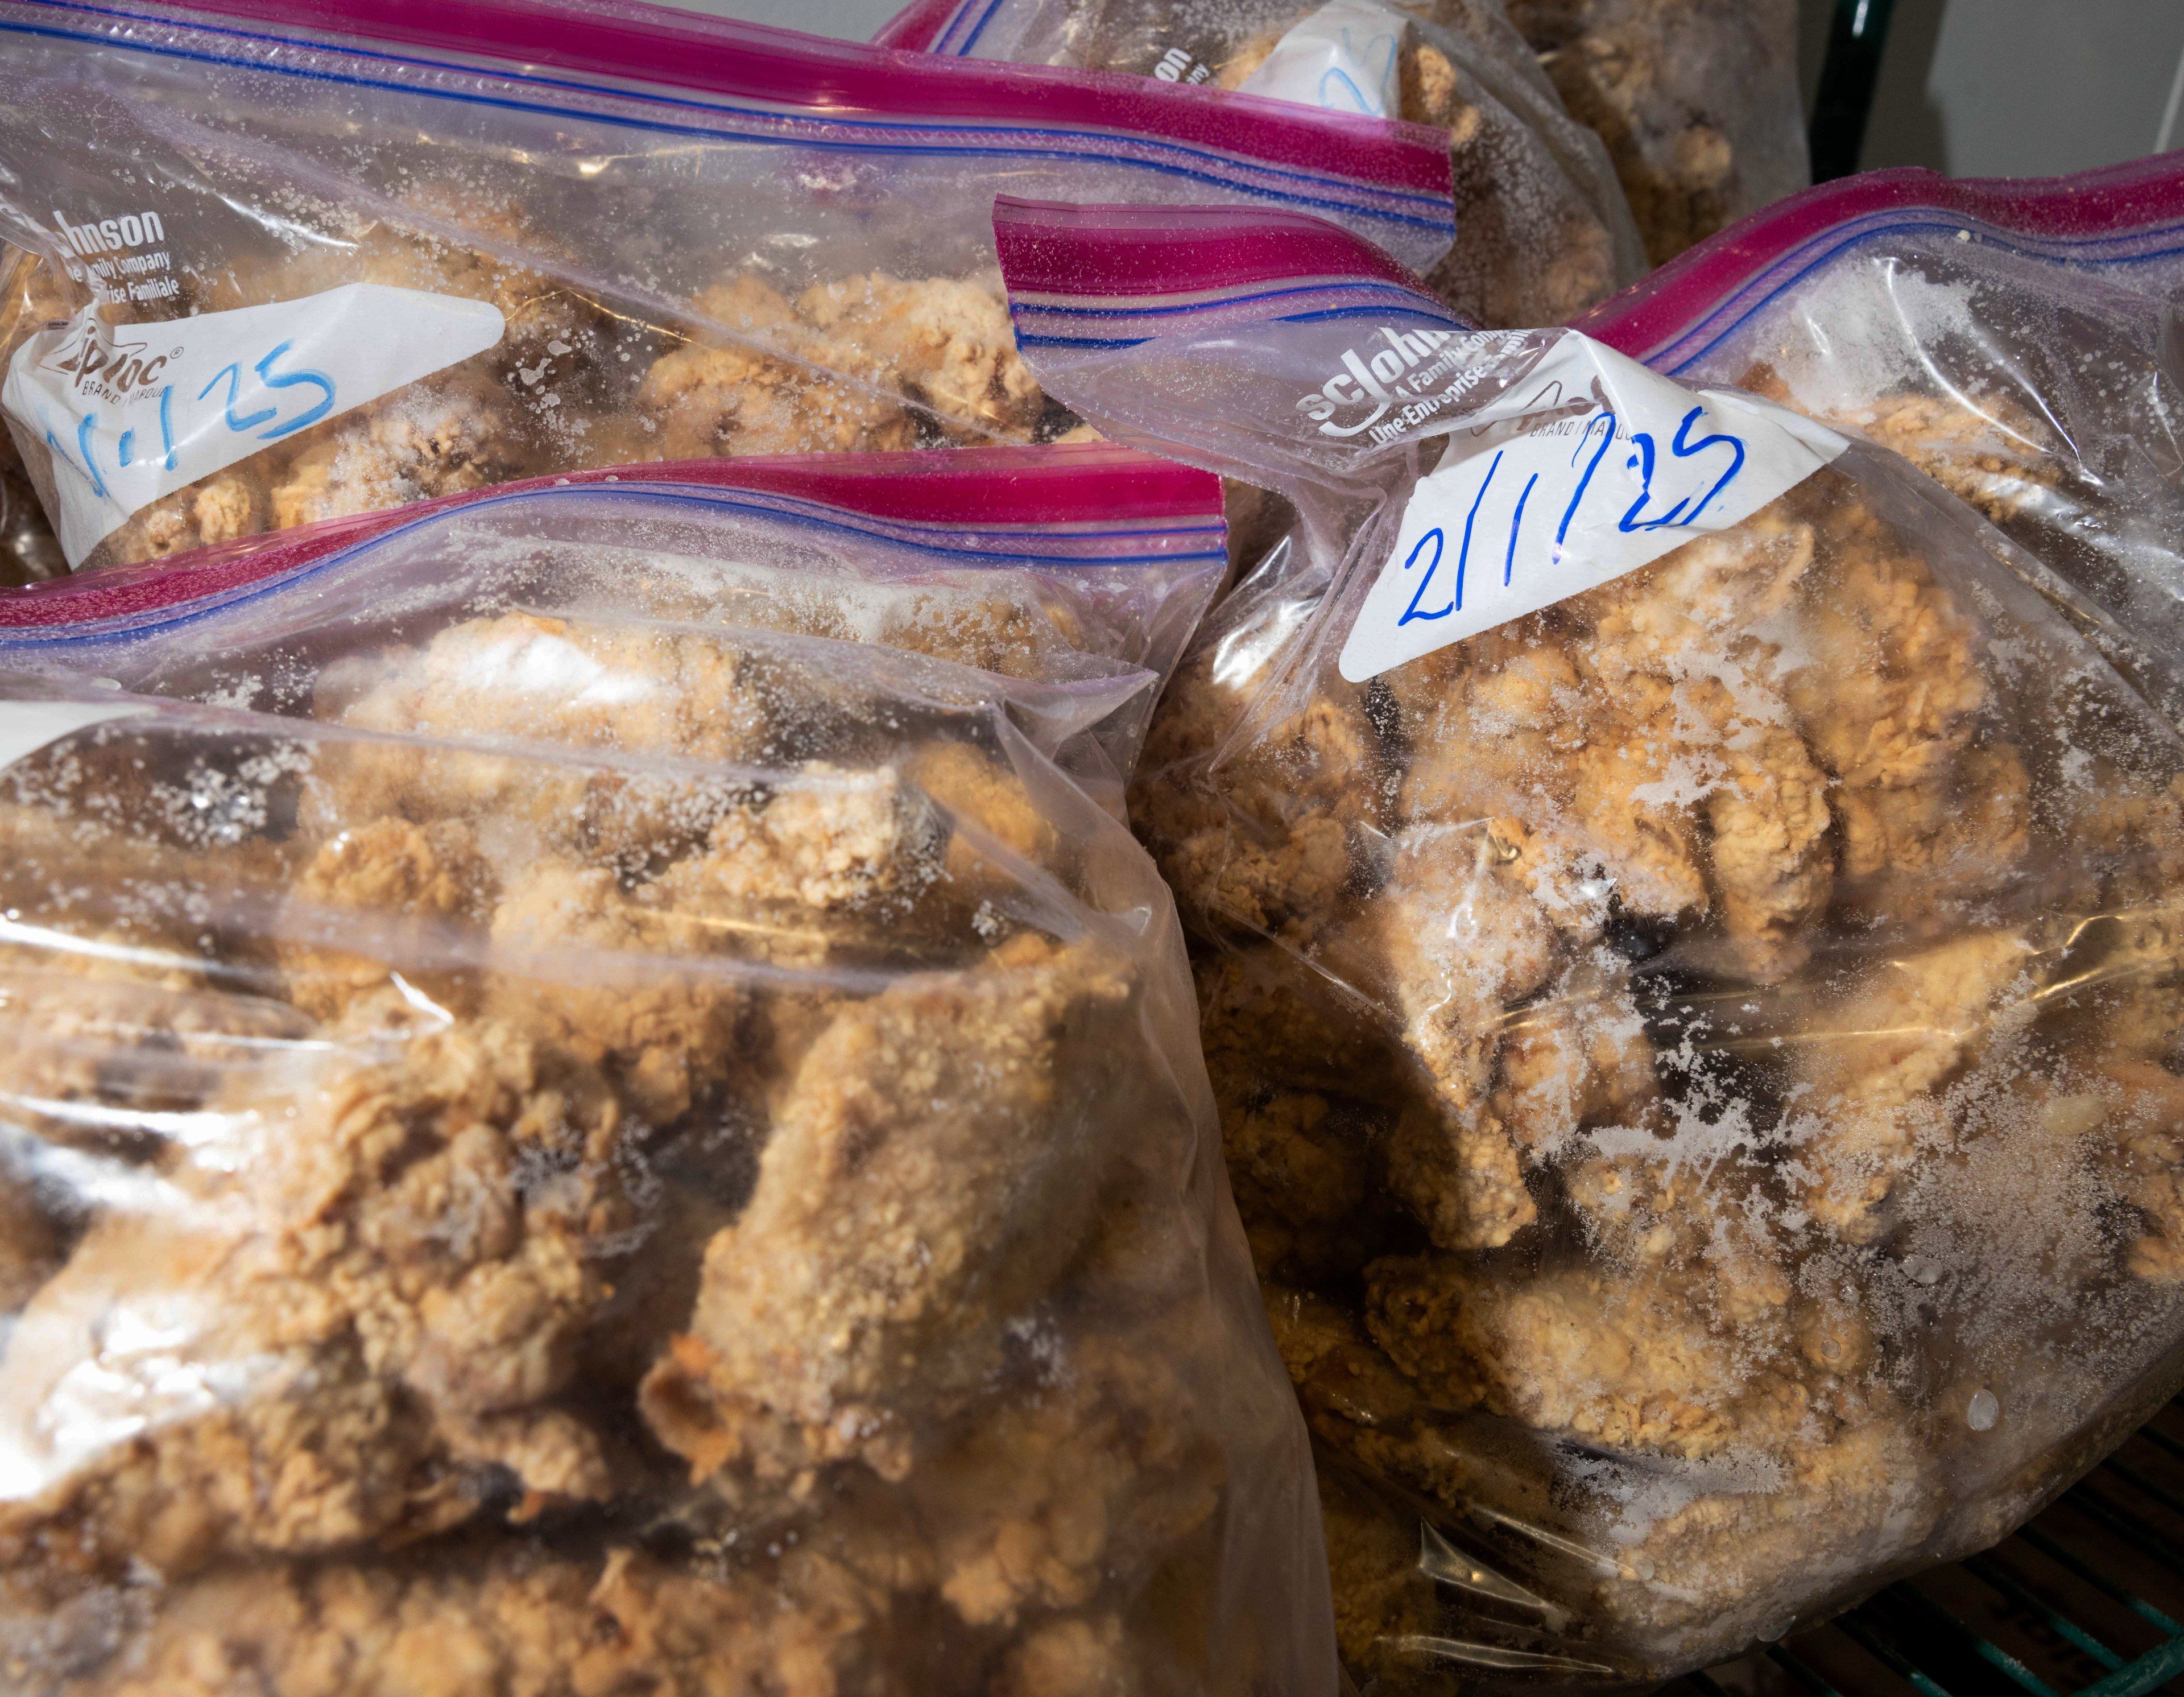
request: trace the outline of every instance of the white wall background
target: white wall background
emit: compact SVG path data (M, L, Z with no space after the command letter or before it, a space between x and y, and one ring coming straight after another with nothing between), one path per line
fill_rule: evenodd
M1959 177L2059 174L2138 157L2154 151L2184 64L2184 0L1897 0L1862 162L1865 169L1921 164ZM1833 0L1801 0L1808 103ZM2169 145L2184 148L2184 114L2175 117Z
M905 0L666 0L689 10L738 18L849 39L865 40L900 9Z

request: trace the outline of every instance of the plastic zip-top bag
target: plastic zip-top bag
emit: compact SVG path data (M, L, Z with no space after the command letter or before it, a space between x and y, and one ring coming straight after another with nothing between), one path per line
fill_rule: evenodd
M1797 9L1791 0L1509 0L1510 16L1540 58L1569 111L1605 141L1652 263L1661 264L1724 225L1810 181L1797 62Z
M956 64L636 4L235 0L200 7L14 0L0 12L0 232L60 265L72 315L25 320L0 399L73 566L134 560L530 476L648 461L1050 438L1068 429L1016 358L992 265L989 202L1000 185L1075 198L1234 199L1312 208L1421 265L1438 260L1451 235L1445 148L1421 131L1074 73Z
M1212 613L1156 714L1132 808L1197 935L1201 1013L1233 1180L1283 1351L1315 1434L1343 1657L1389 1693L1502 1683L1632 1683L1702 1665L1815 1620L1898 1573L1984 1546L2031 1512L2176 1388L2184 1337L2184 1080L2176 1069L2184 1024L2184 745L2032 583L2037 563L1899 458L1749 394L1681 385L1569 330L1472 333L1392 264L1330 226L1228 212L1001 204L996 217L1020 345L1045 387L1108 434L1287 491L1301 528Z
M2183 452L2176 434L2183 410L2170 294L2184 280L2184 161L2175 155L2066 178L1953 182L1924 171L1878 172L1823 186L1744 221L1580 322L1588 332L1683 382L1733 382L1900 452L2019 542L2053 573L2041 586L2176 723L2184 723Z
M200 568L124 567L0 600L0 1657L10 1692L60 1697L242 1689L277 1697L362 1694L1325 1693L1337 1680L1306 1439L1262 1319L1219 1159L1173 902L1117 815L1148 703L1226 563L1214 480L1103 446L704 464L493 490L234 552Z
M1561 321L1594 304L1645 270L1642 246L1602 144L1567 113L1498 0L1442 0L1432 6L1384 0L1256 0L1212 6L1198 0L914 0L876 38L889 45L958 56L1111 70L1206 87L1228 87L1312 106L1431 125L1445 134L1457 201L1455 245L1424 274L1441 300L1474 322L1495 327Z

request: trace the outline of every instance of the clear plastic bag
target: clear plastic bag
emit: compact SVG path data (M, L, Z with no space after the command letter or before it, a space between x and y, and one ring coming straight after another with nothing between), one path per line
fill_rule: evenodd
M2040 586L2174 722L2184 725L2184 455L2175 422L2184 412L2170 296L2184 280L2184 169L2170 156L2064 178L1954 182L1921 170L1878 172L1823 186L1729 230L1658 278L1605 305L1580 327L1683 381L1734 382L1899 452L2000 528L2050 571Z
M2090 1464L2184 1377L2184 1079L2176 1069L2184 1029L2184 742L2033 586L2037 563L1896 456L1734 391L1685 389L1569 330L1474 335L1343 232L1230 214L1003 204L996 220L1021 346L1046 386L1108 434L1289 491L1302 522L1210 616L1156 714L1131 807L1197 935L1201 1013L1231 1172L1278 1336L1315 1435L1344 1660L1384 1693L1511 1683L1630 1684L1701 1666L1810 1622L1906 1571L1990 1543Z
M1101 447L766 461L478 494L355 536L268 544L202 569L120 568L0 602L0 1661L25 1696L477 1694L1319 1693L1337 1684L1306 1440L1262 1319L1219 1159L1173 902L1117 816L1148 703L1225 564L1214 481Z
M1645 271L1643 248L1602 142L1567 114L1498 0L1438 0L1432 5L1381 0L1257 0L1210 5L1201 0L916 0L877 37L889 45L950 54L1118 70L1429 125L1446 133L1456 197L1456 240L1445 258L1422 272L1441 300L1473 322L1494 327L1560 321L1593 304Z
M1420 265L1438 260L1451 237L1446 159L1429 137L1310 110L1251 107L1205 142L1213 98L1062 72L953 64L638 5L466 0L427 8L244 0L192 8L152 3L128 9L26 3L0 11L0 232L62 265L70 315L26 315L0 400L73 565L137 560L533 475L661 460L1055 438L1075 423L1045 403L1015 354L991 262L989 203L998 184L1075 198L1262 199L1321 210Z
M1652 264L1661 265L1724 225L1806 186L1810 180L1797 64L1797 13L1793 0L1509 0L1511 19L1535 51L1571 114L1605 141Z

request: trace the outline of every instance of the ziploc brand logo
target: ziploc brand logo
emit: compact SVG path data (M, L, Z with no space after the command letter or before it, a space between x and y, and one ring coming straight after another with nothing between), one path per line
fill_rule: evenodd
M72 567L135 513L166 495L326 421L498 344L505 325L490 302L359 282L297 300L147 323L105 326L93 307L26 340L11 359L0 402L21 438L49 455L56 531Z
M117 402L153 392L170 360L182 350L153 352L144 326L109 327L87 318L70 325L65 339L53 355L39 362L39 370L67 377L73 392Z
M1620 577L1706 533L1730 529L1845 451L1846 438L1758 398L1718 390L1690 391L1575 332L1565 332L1519 382L1457 421L1441 465L1418 483L1405 508L1393 550L1360 606L1337 662L1345 679L1361 683L1393 667Z
M156 212L148 209L82 224L71 223L58 209L53 212L55 230L77 255L89 258L109 253L124 253L166 240L162 220Z
M1396 433L1445 406L1452 395L1434 392L1433 386L1456 371L1462 362L1462 349L1446 346L1454 341L1468 349L1476 338L1451 329L1418 327L1405 330L1382 325L1365 343L1346 349L1340 357L1341 370L1295 402L1296 410L1318 423L1320 434L1340 438L1354 438L1375 427L1374 440Z

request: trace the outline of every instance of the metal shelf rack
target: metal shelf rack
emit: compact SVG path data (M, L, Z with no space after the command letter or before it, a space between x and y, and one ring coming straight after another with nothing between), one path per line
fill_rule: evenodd
M2184 1398L2172 1404L2030 1524L1987 1553L1894 1585L1832 1622L1752 1657L1673 1683L1663 1697L2139 1697L2168 1685L2184 1694Z

